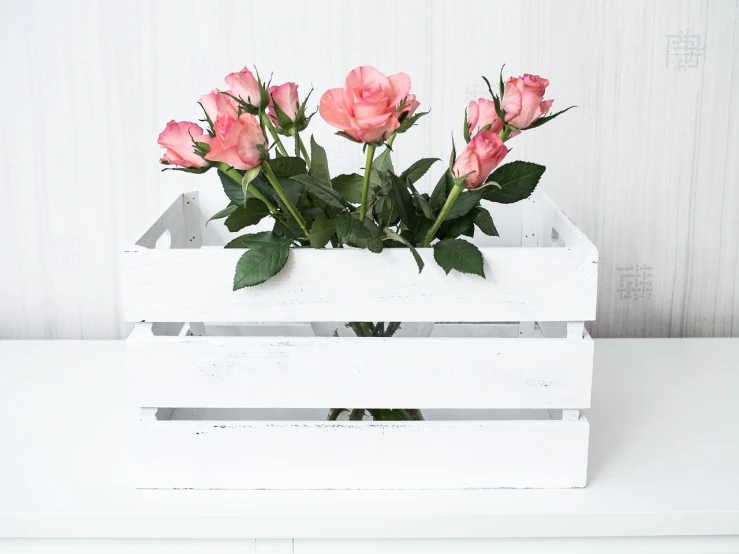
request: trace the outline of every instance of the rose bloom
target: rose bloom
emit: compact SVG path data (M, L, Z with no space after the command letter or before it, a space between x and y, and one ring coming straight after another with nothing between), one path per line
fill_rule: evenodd
M194 142L201 142L209 144L211 139L203 130L200 126L195 123L189 122L176 122L173 120L166 124L165 128L160 134L158 138L158 144L167 149L160 160L161 163L167 163L184 167L204 167L208 165L207 162L194 151Z
M237 106L235 101L227 95L222 93L219 90L215 89L207 94L200 97L199 100L208 118L213 122L216 120L219 114L228 114L234 117L237 117Z
M498 134L491 130L486 130L473 138L453 165L453 173L455 177L467 176L465 184L468 189L478 188L507 155L507 149Z
M400 102L408 96L411 84L409 76L404 73L387 76L371 66L362 66L352 70L346 78L344 87L329 90L323 94L319 106L319 111L324 120L332 126L339 129L357 141L367 143L378 143L384 140L398 128L400 113L396 110Z
M491 125L491 130L497 134L503 129L503 123L499 118L495 110L495 105L493 101L481 98L476 102L472 100L469 104L467 112L467 121L470 137L475 137L486 125Z
M520 78L510 77L505 84L501 106L506 114L506 122L519 129L524 129L541 116L545 114L550 110L553 100L543 100L546 88L550 84L548 80L536 75L525 74Z
M402 107L399 111L399 120L402 121L414 115L417 109L421 104L416 100L416 96L413 94L409 94L406 98L404 103Z
M258 108L261 101L261 91L259 83L252 73L245 67L239 72L235 72L230 74L225 77L225 81L230 88L227 92L231 95L242 100L246 103Z
M273 122L277 124L276 111L275 113L274 102L288 116L290 120L294 122L300 105L298 93L298 85L292 82L288 82L278 86L269 87L270 101L268 111L270 117Z
M211 139L210 150L204 157L208 160L227 163L237 169L244 170L250 169L261 164L261 153L258 149L260 145L266 147L266 140L255 117L249 114L244 113L238 118L226 113L220 113L214 123L214 131L216 136Z

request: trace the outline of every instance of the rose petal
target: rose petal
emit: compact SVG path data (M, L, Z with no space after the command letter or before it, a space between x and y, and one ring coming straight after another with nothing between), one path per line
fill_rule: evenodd
M409 93L411 85L410 77L406 74L401 72L387 77L393 89L393 94L390 101L390 105L397 106Z
M344 100L344 90L340 88L327 90L323 95L319 103L319 112L321 116L329 125L342 130L346 130L350 124L350 118Z

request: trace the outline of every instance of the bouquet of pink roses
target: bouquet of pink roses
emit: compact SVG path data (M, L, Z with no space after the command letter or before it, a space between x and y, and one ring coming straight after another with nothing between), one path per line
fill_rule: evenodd
M423 262L416 248L434 246L434 260L448 273L452 270L484 276L482 255L475 245L460 236L473 236L476 228L488 235L498 236L493 220L480 201L510 203L525 199L533 192L545 168L522 160L500 165L508 152L507 141L556 117L564 111L548 115L553 100L543 100L548 81L533 74L499 81L499 90L495 93L486 78L491 98L471 101L465 113L464 136L466 146L458 157L453 147L448 164L431 194L419 193L414 184L439 160L435 158L422 158L400 172L396 172L389 155L398 135L407 132L426 112L417 112L420 104L411 90L410 77L403 73L387 76L367 65L349 72L343 87L325 91L317 109L328 124L340 130L336 134L362 145L366 154L363 172L331 176L326 151L310 138L310 154L301 136L315 114L305 114L310 93L301 102L295 82L272 87L246 69L226 76L227 91L214 90L200 98L206 129L193 122L169 122L159 137L159 144L167 150L160 161L178 170L201 174L215 167L230 203L210 219L223 219L230 232L237 232L270 217L274 223L270 231L242 234L225 247L247 249L236 265L233 290L261 284L284 268L292 247L337 248L347 246L379 252L386 248L408 248L422 271Z

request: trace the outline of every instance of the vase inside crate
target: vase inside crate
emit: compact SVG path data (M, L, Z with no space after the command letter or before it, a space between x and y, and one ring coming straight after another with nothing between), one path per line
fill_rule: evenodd
M416 337L428 337L432 334L435 324L431 322L409 322L405 323L389 322L310 322L311 328L316 337L361 337L365 338ZM330 421L335 420L354 420L358 421L367 419L392 421L404 419L418 421L425 420L421 409L381 410L358 408L333 408L328 411L326 419Z
M354 337L358 336L355 331L356 323L342 322L311 322L310 325L313 332L316 337ZM379 336L406 337L428 337L432 334L435 324L432 322L404 322L390 335L388 335L391 323L383 323L384 327L385 333Z

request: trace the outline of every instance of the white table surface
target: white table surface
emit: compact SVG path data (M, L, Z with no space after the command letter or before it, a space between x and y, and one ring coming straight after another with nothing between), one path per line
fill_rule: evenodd
M405 538L636 537L688 535L739 535L739 339L635 340L597 340L592 408L586 412L591 424L589 487L581 490L393 491L137 491L127 487L128 436L123 341L0 341L0 537L155 538Z

